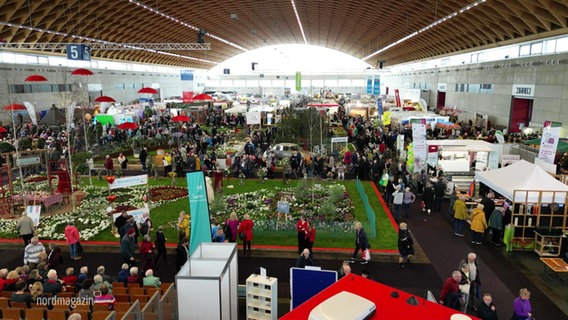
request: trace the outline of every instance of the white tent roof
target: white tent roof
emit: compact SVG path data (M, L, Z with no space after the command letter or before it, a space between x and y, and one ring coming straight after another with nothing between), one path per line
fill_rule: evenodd
M538 202L539 193L537 191L543 191L540 203L550 203L554 202L564 204L568 191L568 186L557 180L540 167L524 160L520 160L506 167L495 170L477 172L475 176L476 180L486 185L493 190L510 200L517 202ZM534 192L516 192L516 199L513 200L513 194L515 190L534 190ZM556 193L547 191L561 191Z
M246 113L247 109L247 106L245 105L235 105L235 106L229 109L227 109L223 112L230 114L245 113Z

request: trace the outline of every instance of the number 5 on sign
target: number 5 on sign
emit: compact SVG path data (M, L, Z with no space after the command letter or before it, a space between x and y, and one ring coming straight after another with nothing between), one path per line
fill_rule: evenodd
M70 60L81 60L90 61L91 59L91 48L89 45L75 44L70 44L66 46L67 50L67 59Z
M39 224L41 210L41 206L27 206L26 209L27 216L31 218L35 226L37 227Z

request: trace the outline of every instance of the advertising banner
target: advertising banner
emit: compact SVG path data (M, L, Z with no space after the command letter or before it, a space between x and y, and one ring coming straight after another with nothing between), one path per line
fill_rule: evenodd
M399 89L395 89L394 92L395 90L395 97L396 105L397 107L401 107L402 106L401 103L400 94Z
M302 88L301 83L301 72L296 72L295 77L295 87L296 91L301 91Z
M26 209L27 216L31 218L33 222L36 227L39 225L41 210L41 206L27 206Z
M438 165L438 152L439 146L437 145L429 145L428 148L427 162L430 166L434 167Z
M202 171L192 172L186 174L187 180L191 220L191 229L189 254L191 255L201 242L211 242L211 227L210 223L207 193L207 188L205 182L205 178Z
M425 169L427 157L426 129L426 120L421 118L420 123L416 123L412 125L413 144L414 164L414 173L418 173L423 169Z
M148 182L148 176L149 175L145 174L143 175L131 176L117 179L111 184L109 186L110 189L113 189L129 187L139 185L146 185Z
M560 135L561 124L556 122L548 121L544 121L543 131L539 153L538 158L546 162L550 163L554 163L555 155Z
M366 88L366 93L368 94L372 94L373 88L372 86L373 82L371 77L369 77L368 79L367 77Z
M505 167L516 162L520 160L520 155L512 155L508 154L510 155L502 155L501 162L501 166L504 167Z
M380 93L380 80L379 78L375 78L373 82L373 94L375 95L379 95Z
M257 112L247 112L246 115L246 121L247 125L260 124L261 124L261 112L259 111Z

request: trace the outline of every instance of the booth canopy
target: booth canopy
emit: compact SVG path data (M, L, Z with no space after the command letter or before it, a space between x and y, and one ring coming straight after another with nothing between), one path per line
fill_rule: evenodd
M528 162L524 160L520 160L508 166L495 170L477 172L475 176L476 180L486 185L493 190L511 201L520 202L539 202L539 190L542 191L541 203L557 203L564 204L568 190L568 186L553 177L543 169L537 165ZM520 192L517 190L530 190L534 192ZM516 199L513 199L513 194L516 189ZM555 194L547 191L557 191Z
M64 112L55 107L51 107L49 111L47 113L39 122L39 124L44 124L50 126L58 126L66 124L66 117Z

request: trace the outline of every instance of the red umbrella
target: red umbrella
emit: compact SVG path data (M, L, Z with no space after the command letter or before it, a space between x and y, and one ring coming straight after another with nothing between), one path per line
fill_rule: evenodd
M158 91L156 89L149 87L142 87L138 92L138 93L145 94L158 94Z
M71 76L72 75L89 76L94 74L93 72L87 69L83 68L79 68L71 72Z
M204 101L208 100L212 100L214 99L210 96L206 94L199 94L195 96L191 99L196 100Z
M125 122L117 126L118 129L123 130L133 130L138 128L138 124L131 122Z
M27 110L26 106L21 104L19 104L13 103L15 104L11 104L4 107L4 110L10 111L23 110Z
M97 98L96 97L95 102L117 102L114 99L108 96L101 96Z
M47 81L47 77L46 79L44 76L36 74L35 74L27 77L24 81L29 82L36 82Z
M9 131L4 127L0 127L0 133L6 133Z
M171 120L175 122L190 122L191 120L192 119L188 116L184 115L178 115L174 117Z

